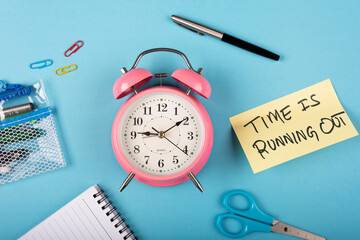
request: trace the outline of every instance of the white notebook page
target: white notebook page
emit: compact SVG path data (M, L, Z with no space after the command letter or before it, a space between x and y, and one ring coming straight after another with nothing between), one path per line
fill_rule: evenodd
M94 185L56 212L20 238L20 240L74 240L111 240L124 239L131 240L136 239L127 227L120 217L116 217L116 210L107 216L112 208L111 203L104 211L101 207L107 204L109 201L101 194L95 198L93 196L101 191L97 185ZM98 201L103 198L103 200L99 205ZM110 218L114 218L112 223Z

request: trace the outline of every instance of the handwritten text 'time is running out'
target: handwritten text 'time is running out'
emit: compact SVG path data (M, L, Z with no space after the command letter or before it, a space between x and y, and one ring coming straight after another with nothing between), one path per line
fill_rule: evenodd
M231 123L248 158L254 172L258 172L300 156L330 145L357 135L358 134L340 103L329 79L317 84L276 100L230 118Z

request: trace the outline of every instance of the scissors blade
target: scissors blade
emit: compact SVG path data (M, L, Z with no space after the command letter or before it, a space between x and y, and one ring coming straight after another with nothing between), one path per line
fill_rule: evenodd
M276 220L274 220L273 225L271 229L272 232L275 232L284 234L300 238L310 240L326 240L325 238L306 231L296 228L281 222Z

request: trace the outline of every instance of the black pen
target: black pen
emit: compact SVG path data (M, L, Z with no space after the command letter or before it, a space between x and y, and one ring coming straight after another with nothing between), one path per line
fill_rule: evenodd
M225 42L246 50L265 57L278 61L280 57L280 56L274 53L252 44L243 40L237 38L225 33L220 32L211 28L205 26L186 19L173 15L171 17L174 22L180 26L185 28L202 36L206 34L217 38Z

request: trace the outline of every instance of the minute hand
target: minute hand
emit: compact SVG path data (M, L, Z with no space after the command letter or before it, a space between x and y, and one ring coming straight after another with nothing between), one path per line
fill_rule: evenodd
M184 119L175 123L175 125L174 125L165 131L163 132L165 133L172 129L173 128L180 125L181 123L187 119L188 118L184 118Z
M179 146L174 143L166 137L164 136L165 139L175 146L181 151L185 154L188 155L186 152L179 148Z

